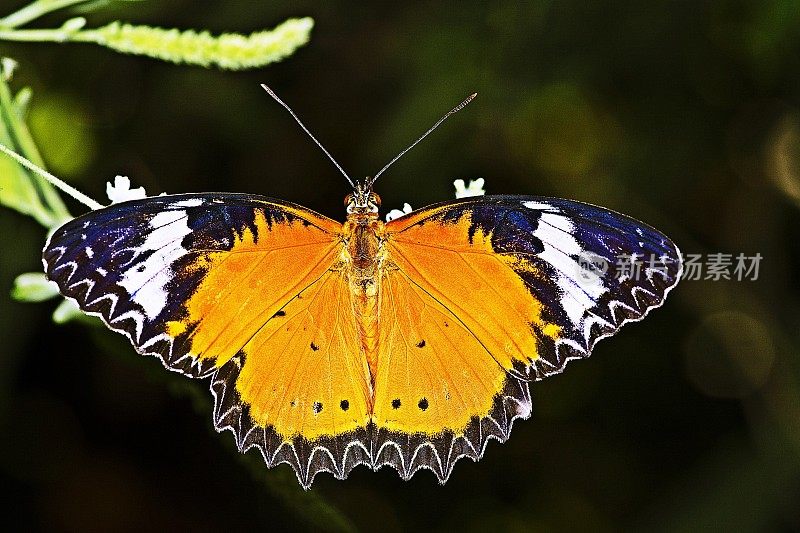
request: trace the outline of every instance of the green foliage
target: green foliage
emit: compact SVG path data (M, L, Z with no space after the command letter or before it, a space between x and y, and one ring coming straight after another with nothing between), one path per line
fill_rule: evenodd
M208 32L183 31L115 22L94 30L84 30L86 19L81 17L68 19L58 30L18 28L52 11L81 4L88 8L100 5L86 0L38 0L0 20L0 39L21 41L90 42L124 53L143 55L171 62L236 70L255 68L284 59L308 41L313 22L311 18L289 19L272 30L256 32L249 36L229 32L215 37ZM8 154L10 158L0 157L0 204L32 217L47 228L55 228L72 217L55 189L54 184L88 206L96 209L100 205L42 170L45 164L26 124L28 105L33 94L29 87L22 88L14 96L9 85L17 64L13 59L3 58L0 64L0 144L17 154ZM74 170L80 163L75 154L87 155L86 139L72 132L66 134L62 128L40 128L55 135L59 138L43 138L59 166ZM17 277L12 294L16 300L38 302L56 295L40 273L28 273ZM53 314L54 322L63 323L80 315L73 304L63 301ZM63 108L63 99L46 113L48 123L53 120L53 114L72 115L76 111Z
M206 66L217 66L224 69L239 70L259 67L281 60L290 55L299 47L307 43L314 22L311 18L288 19L272 30L256 32L246 36L235 33L224 33L215 37L208 32L182 31L114 22L97 30L79 31L70 34L69 40L95 43L121 52L148 56L171 62Z
M37 94L36 103L27 115L26 121L40 149L43 158L48 164L50 171L67 179L81 176L94 159L96 155L95 145L96 141L92 130L88 123L85 106L81 104L80 100L67 94L52 92Z
M125 23L117 21L96 29L84 29L87 22L82 16L69 19L58 29L19 29L20 25L25 24L47 12L85 2L85 0L40 1L0 20L0 40L48 42L75 42L94 43L123 53L147 56L171 62L234 70L258 68L283 59L308 42L313 20L307 17L289 19L271 30L258 31L247 35L236 33L226 33L216 36L207 31L168 29Z
M46 227L54 227L69 219L70 215L61 199L51 185L40 176L26 169L10 159L3 157L0 161L0 203L32 217ZM13 74L15 62L5 59L2 63L2 73L0 73L0 143L16 151L39 166L43 166L43 161L24 120L31 95L30 89L22 89L14 97L8 84Z
M55 298L60 295L57 286L48 280L43 273L29 272L16 277L11 293L12 298L21 302L41 302ZM75 303L69 300L63 300L55 309L52 316L53 321L59 325L77 319L93 325L99 325L99 320L83 314Z

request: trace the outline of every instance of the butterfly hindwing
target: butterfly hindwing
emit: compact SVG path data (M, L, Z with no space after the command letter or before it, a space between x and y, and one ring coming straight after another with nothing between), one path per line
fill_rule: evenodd
M382 315L389 314L380 354L397 354L380 364L378 382L384 385L376 391L376 422L384 427L385 438L397 451L385 461L411 473L419 467L432 468L443 482L458 457L480 458L488 438L507 439L514 418L527 418L531 411L528 382L562 371L568 360L588 356L597 340L615 333L624 323L642 318L650 309L659 306L680 277L681 257L677 248L665 235L631 218L597 207L568 200L519 196L488 196L435 205L392 221L386 225L388 268ZM625 257L639 263L639 271L620 272ZM463 393L480 395L479 401L456 397ZM401 408L393 410L390 403L398 398ZM425 410L417 403L425 396Z
M212 377L212 391L216 399L214 418L218 429L231 429L236 436L239 450L258 447L269 467L286 462L293 467L301 484L307 488L318 471L327 471L342 479L358 464L372 464L368 450L369 396L369 374L362 356L350 299L349 286L341 271L331 270L301 292L281 309L278 316L259 329L242 349Z
M505 441L512 418L528 415L530 408L527 386L508 373L465 325L454 310L449 309L400 269L386 270L382 281L381 316L382 321L374 407L375 432L374 445L376 466L387 464L393 466L405 480L421 468L431 469L442 482L447 479L456 461L464 455L478 461L489 438Z

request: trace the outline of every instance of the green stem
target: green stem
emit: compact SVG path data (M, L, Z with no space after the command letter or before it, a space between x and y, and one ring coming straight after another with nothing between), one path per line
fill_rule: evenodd
M0 40L31 42L65 42L71 40L76 40L73 35L76 32L63 29L29 29L25 30L5 29L0 29Z
M30 4L11 14L1 19L0 20L0 27L11 29L16 28L34 20L50 12L88 1L89 0L36 0Z
M40 167L35 165L25 158L4 145L0 145L0 151L13 159L19 164L36 175L43 178L53 186L59 189L88 207L94 210L103 208L104 206L95 201Z

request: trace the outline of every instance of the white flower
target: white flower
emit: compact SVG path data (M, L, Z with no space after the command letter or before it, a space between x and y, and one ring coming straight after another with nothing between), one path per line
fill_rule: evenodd
M469 180L469 185L465 185L464 180L458 179L453 182L456 190L455 195L455 199L485 195L485 190L483 189L485 181L482 177L474 180ZM390 211L386 214L386 221L389 222L412 212L411 206L407 203L405 203L402 210L394 209Z
M404 203L402 211L397 209L394 209L388 212L386 216L386 221L389 222L393 220L401 217L413 211L409 203Z
M117 176L115 177L113 186L111 182L107 182L106 191L108 197L112 204L118 203L130 200L142 199L147 197L145 190L142 186L131 190L130 180L127 176Z
M470 180L469 185L465 186L464 180L458 179L453 182L456 190L455 197L457 199L476 196L481 196L485 195L485 191L483 188L485 181L482 177L475 180Z

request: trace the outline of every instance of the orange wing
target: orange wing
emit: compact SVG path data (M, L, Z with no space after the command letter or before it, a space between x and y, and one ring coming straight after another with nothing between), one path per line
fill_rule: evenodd
M126 334L140 353L158 356L167 367L197 378L212 375L212 391L215 396L215 424L218 430L233 429L240 448L259 447L269 465L289 461L307 486L310 465L344 475L341 460L345 454L337 448L337 435L365 432L370 408L368 373L357 336L348 285L337 265L342 247L341 224L291 204L246 195L210 194L157 197L115 205L80 217L57 229L44 250L46 274L86 312L100 317L112 329ZM360 453L356 449L347 457L356 462ZM339 458L339 466L328 460L332 453Z
M329 471L341 479L357 464L371 462L365 445L371 405L369 371L361 351L350 298L350 290L342 271L331 270L301 292L279 310L275 319L266 322L231 360L221 367L212 380L212 390L215 396L215 423L219 429L233 429L240 450L258 447L269 467L285 462L293 467L302 485L308 487L317 471Z
M528 382L561 371L569 359L588 356L596 341L617 331L625 322L637 320L659 304L680 278L681 260L677 248L662 234L625 216L584 204L559 199L509 196L476 198L433 206L388 223L385 228L386 257L380 308L381 335L378 350L374 416L378 434L375 463L392 465L406 478L421 468L430 468L444 483L459 457L480 458L489 439L507 440L514 419L529 417L531 410ZM655 259L638 278L616 276L613 268L599 272L585 269L584 256L613 265L619 253Z
M380 328L374 407L374 467L386 464L395 467L404 479L408 479L420 468L430 468L442 482L447 479L456 460L463 456L478 460L489 437L505 440L512 418L529 415L530 405L527 386L509 374L457 313L436 298L420 283L417 270L390 269L386 272L381 285ZM390 253L395 254L400 249L394 244ZM449 260L446 256L431 265Z

